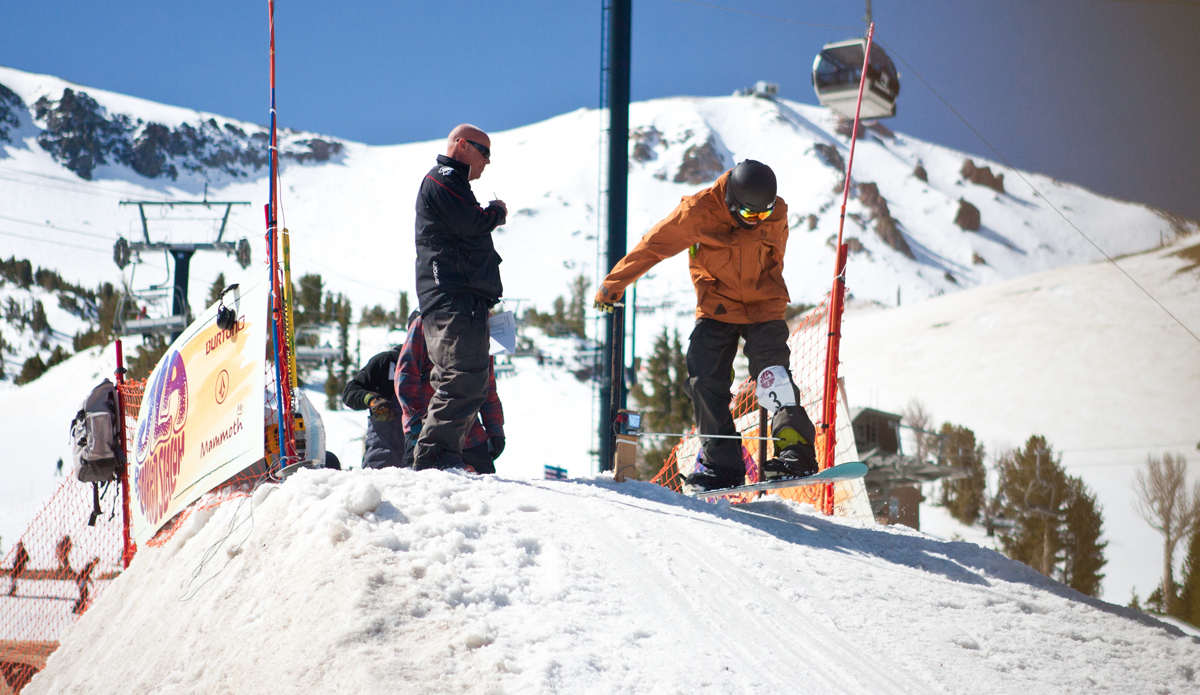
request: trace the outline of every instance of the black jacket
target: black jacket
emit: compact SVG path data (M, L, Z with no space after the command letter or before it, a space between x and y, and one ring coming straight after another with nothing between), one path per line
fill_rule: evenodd
M503 208L493 205L483 208L477 201L468 183L469 165L439 154L437 165L426 174L421 184L416 204L416 282L421 312L427 312L445 296L457 293L469 293L481 296L492 306L499 301L503 291L499 270L501 259L494 249L491 232L507 220Z
M391 350L376 354L347 384L342 395L343 404L354 410L364 410L377 395L386 398L395 416L390 421L379 421L369 415L362 464L364 468L400 467L405 450L405 439L401 406L396 397L393 380L401 348L397 346Z

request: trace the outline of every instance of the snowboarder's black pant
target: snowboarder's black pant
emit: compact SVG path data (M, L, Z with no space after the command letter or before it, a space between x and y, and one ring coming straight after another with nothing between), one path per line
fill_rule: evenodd
M415 468L439 467L437 461L446 452L462 455L466 435L477 420L479 410L485 401L489 375L489 354L488 303L483 297L465 293L449 295L423 315L422 321L428 356L433 365L430 380L434 393L430 400L415 451Z
M738 435L730 409L733 365L740 338L745 340L743 351L749 362L750 375L755 378L765 369L774 366L789 367L790 352L787 346L788 330L784 320L745 324L723 323L712 319L700 318L692 331L686 358L688 373L685 389L692 402L700 434ZM730 479L732 484L740 484L745 471L740 440L735 439L702 439L703 465L716 475ZM778 409L770 421L773 436L785 427L792 427L812 445L814 437L814 427L802 406L799 391L792 380L797 405Z

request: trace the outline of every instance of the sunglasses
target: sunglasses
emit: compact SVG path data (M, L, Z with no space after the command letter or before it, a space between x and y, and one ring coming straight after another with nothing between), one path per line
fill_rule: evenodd
M469 144L475 148L482 156L486 160L490 161L490 148L477 142L466 140Z
M760 212L753 211L749 207L745 206L740 207L737 211L737 213L743 220L750 221L761 221L767 219L773 213L774 203L772 203L767 210Z

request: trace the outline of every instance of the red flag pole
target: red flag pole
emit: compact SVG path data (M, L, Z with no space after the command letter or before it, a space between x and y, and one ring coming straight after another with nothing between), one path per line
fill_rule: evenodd
M841 322L844 307L845 275L847 260L847 249L843 242L843 234L847 203L851 187L851 174L860 120L861 105L867 78L874 27L872 22L869 27L865 45L863 65L852 133L840 215L834 280L831 293L822 421L821 427L824 431L824 466L828 467L833 465L836 440L836 413ZM825 485L823 510L826 515L832 515L834 499L833 482Z
M117 426L120 437L121 455L124 460L120 475L120 483L122 499L123 548L122 555L123 567L127 569L136 551L132 538L131 519L131 510L128 455L129 451L126 427L125 400L123 390L126 371L123 358L123 345L121 339L115 339L116 365L115 373L117 404Z

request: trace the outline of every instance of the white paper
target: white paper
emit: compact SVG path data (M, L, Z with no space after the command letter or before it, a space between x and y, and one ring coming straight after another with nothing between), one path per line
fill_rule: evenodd
M506 311L491 316L489 320L490 344L490 354L494 355L506 353L511 354L515 352L516 346L516 332L515 317L512 311Z

